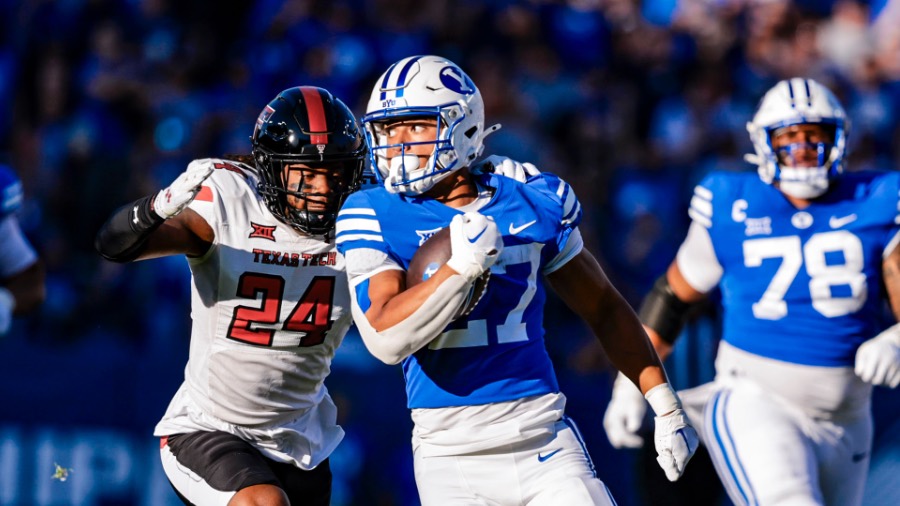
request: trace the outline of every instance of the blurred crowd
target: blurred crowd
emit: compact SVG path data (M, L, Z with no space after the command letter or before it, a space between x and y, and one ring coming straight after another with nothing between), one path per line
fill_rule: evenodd
M571 181L590 214L584 228L590 244L601 253L613 277L631 302L638 300L670 256L685 227L684 202L698 177L712 168L747 170L739 155L751 151L744 126L762 92L779 79L796 75L813 77L832 87L843 100L853 121L850 169L898 166L900 151L900 2L745 0L571 0L567 1L265 0L222 8L203 3L166 0L1 0L0 11L0 107L10 112L0 117L0 160L12 165L24 180L28 201L22 220L47 260L53 291L47 309L64 332L55 339L75 339L96 317L110 297L151 298L170 289L164 276L135 285L132 272L102 263L89 246L94 232L110 208L166 185L192 158L246 152L253 122L263 104L285 87L307 83L329 88L361 115L373 81L390 63L407 55L434 53L450 57L470 73L484 95L488 119L505 127L488 141L488 150L534 163ZM137 339L134 322L143 318L140 304L113 318Z
M228 4L167 0L0 0L0 111L0 162L13 166L23 180L27 199L19 220L48 265L48 299L41 313L26 323L30 341L67 345L101 334L132 343L141 350L187 346L189 297L188 272L182 259L171 259L121 266L103 261L91 247L95 232L113 208L166 186L194 158L247 153L254 122L262 106L284 88L303 84L327 87L361 115L376 77L394 61L413 54L439 54L456 62L470 74L485 98L487 121L504 127L486 141L487 153L506 155L561 175L575 187L586 211L582 232L620 291L635 305L670 261L688 226L687 205L691 187L710 169L752 170L740 157L752 151L745 127L761 94L780 78L810 76L831 87L843 102L852 121L849 170L900 166L900 0L454 0L263 0ZM573 356L587 338L560 313L548 315L551 326L570 336L556 353Z

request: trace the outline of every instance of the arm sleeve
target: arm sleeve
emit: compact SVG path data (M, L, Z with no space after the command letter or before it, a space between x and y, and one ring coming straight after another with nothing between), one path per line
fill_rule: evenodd
M115 211L109 219L105 222L96 235L94 244L97 251L108 260L122 263L131 261L138 257L143 250L150 234L160 226L165 220L151 209L151 203L155 196L147 196L132 203L121 207Z
M370 306L368 295L369 279L376 274L388 270L404 270L384 252L369 248L350 249L345 254L347 273L351 290L351 306L353 317L365 345L372 355L388 364L396 364L417 351L437 337L452 320L468 295L472 285L459 275L452 276L443 282L433 294L412 314L405 320L390 328L379 332L370 326L365 314Z
M0 220L0 278L8 278L20 272L33 264L38 260L38 256L22 232L17 220L14 216L8 216Z
M386 364L397 364L435 339L452 320L461 305L465 302L472 285L462 275L456 274L446 279L423 303L419 308L407 318L394 326L379 332L369 325L363 306L358 299L360 293L364 294L368 286L368 278L351 289L351 313L365 345L371 354Z

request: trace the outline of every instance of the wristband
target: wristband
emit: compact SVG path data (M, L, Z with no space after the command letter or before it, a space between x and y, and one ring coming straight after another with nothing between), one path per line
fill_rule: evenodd
M657 416L663 416L682 407L680 401L675 392L668 383L663 383L650 389L644 396Z

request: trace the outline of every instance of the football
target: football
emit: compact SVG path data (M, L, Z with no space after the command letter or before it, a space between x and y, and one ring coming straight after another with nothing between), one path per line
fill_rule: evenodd
M407 288L410 288L426 280L448 261L451 255L450 227L445 227L426 240L418 249L411 260L406 275ZM469 315L484 295L490 276L489 269L478 278L474 282L468 295L453 320Z

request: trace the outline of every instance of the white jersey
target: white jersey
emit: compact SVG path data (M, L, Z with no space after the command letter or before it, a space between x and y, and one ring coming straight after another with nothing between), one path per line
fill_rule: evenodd
M336 410L324 384L333 357L351 323L348 289L343 256L323 237L304 236L274 217L257 191L256 171L242 164L222 160L189 207L207 221L216 235L212 247L202 258L188 258L192 274L192 330L189 360L185 370L185 380L154 433L159 436L202 430L224 430L251 441L268 456L310 470L331 454L344 435L336 420Z

